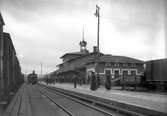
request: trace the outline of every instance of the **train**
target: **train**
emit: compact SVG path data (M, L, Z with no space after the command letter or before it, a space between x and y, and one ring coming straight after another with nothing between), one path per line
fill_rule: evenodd
M27 76L28 83L35 84L37 83L38 77L36 73L35 72L34 70L32 73Z
M163 59L161 59L148 61L144 64L146 64L145 75L143 79L144 85L148 88L150 89L163 90L167 91L167 58Z
M21 71L21 67L15 50L11 37L9 33L3 32L3 27L5 24L2 17L1 12L0 15L0 101L6 99L19 88L24 81L23 79L23 75Z
M152 60L144 62L144 70L143 74L139 77L132 76L131 78L126 78L125 76L124 81L125 82L121 82L122 85L124 83L125 86L133 86L146 88L148 90L165 91L167 91L167 58L163 58L165 59L160 59Z

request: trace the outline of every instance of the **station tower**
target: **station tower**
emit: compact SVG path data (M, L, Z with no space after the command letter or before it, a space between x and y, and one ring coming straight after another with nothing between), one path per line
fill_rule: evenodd
M88 51L86 47L87 46L87 42L85 41L84 34L84 27L83 29L83 33L82 42L81 40L79 44L80 46L80 52L84 53L88 53Z

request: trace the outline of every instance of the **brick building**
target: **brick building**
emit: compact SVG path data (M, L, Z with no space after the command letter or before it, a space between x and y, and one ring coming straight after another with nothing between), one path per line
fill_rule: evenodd
M140 60L124 56L117 56L105 54L97 52L97 47L94 47L94 48L93 52L89 52L86 48L86 46L87 42L83 40L79 43L80 47L80 51L79 52L75 52L67 53L60 57L63 61L62 63L58 65L59 69L56 71L58 76L58 78L62 78L68 81L72 81L72 76L74 73L77 74L79 79L83 82L87 82L89 78L90 72L94 72L97 74L99 74L101 83L104 84L105 80L105 77L106 73L110 73L112 78L111 78L113 83L120 84L122 81L123 74L125 78L126 81L127 79L129 83L140 82L140 78L144 71L144 67L143 66L144 62Z

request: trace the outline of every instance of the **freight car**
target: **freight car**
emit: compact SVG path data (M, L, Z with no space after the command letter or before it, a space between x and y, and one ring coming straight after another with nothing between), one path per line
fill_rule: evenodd
M157 60L147 61L146 64L145 80L144 80L148 88L151 89L163 90L167 91L167 59L161 59Z
M1 12L0 15L0 100L2 100L8 98L9 94L12 93L18 89L16 88L20 88L19 87L23 82L23 77L21 72L21 68L18 60L14 46L9 33L7 33L3 32L3 27L5 24L2 17Z
M37 73L36 75L34 70L33 73L29 74L27 78L28 78L28 83L35 84L37 83Z

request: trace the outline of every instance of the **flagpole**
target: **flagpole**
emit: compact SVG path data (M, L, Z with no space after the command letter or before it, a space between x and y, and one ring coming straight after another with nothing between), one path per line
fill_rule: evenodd
M41 64L41 79L42 77L42 62Z
M98 17L98 21L97 34L97 44L98 52L100 52L99 45L100 31L100 8L97 4L96 6L96 16Z
M100 32L100 8L97 4L96 7L96 11L95 15L98 19L97 30L97 55L96 59L97 57L96 62L96 70L95 68L97 75L96 73L97 76L97 81L98 79L97 84L98 82L97 87L96 89L101 86L100 85L99 77L100 79L99 74L99 63L100 51L99 46Z

